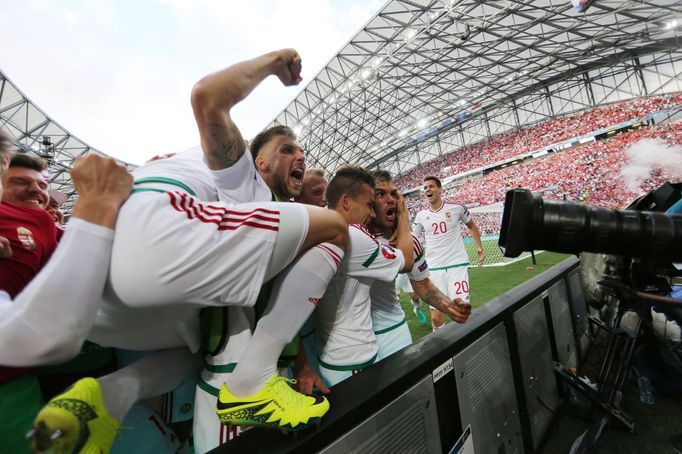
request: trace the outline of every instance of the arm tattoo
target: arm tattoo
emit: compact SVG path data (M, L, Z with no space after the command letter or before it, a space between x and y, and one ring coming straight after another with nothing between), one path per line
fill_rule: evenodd
M210 145L206 151L209 160L220 169L228 168L238 161L245 151L246 146L239 130L234 127L225 129L225 125L212 124L208 125Z
M443 302L442 297L444 296L439 290L434 287L430 287L430 288L426 290L423 296L424 301L428 304L437 309L441 311L445 311L447 306Z

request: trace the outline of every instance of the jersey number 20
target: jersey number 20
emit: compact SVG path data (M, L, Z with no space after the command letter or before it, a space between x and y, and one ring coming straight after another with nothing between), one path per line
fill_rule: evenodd
M447 231L447 224L443 221L439 222L441 223L433 223L432 226L434 229L433 235L439 234L446 233Z

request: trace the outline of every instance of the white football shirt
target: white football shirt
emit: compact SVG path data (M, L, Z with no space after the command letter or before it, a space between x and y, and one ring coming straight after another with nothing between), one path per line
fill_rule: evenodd
M436 210L429 209L420 211L415 218L415 234L419 236L423 230L425 236L426 250L431 271L454 266L468 264L469 260L462 238L460 222L465 223L469 222L471 217L467 208L461 205L444 203Z

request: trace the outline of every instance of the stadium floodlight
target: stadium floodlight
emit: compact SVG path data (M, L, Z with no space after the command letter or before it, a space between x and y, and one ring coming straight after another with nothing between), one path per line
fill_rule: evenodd
M415 37L417 33L416 30L412 29L413 28L409 28L404 32L405 41L409 42L410 41Z
M403 130L401 130L398 135L399 137L403 137L407 135L408 133L409 132L405 129Z
M298 136L300 135L302 131L302 127L299 125L295 125L293 129L294 133Z
M368 79L372 74L371 70L367 69L363 69L361 72L361 78L364 80Z
M428 119L426 118L422 118L417 122L417 126L420 128L424 128L427 124L428 123Z

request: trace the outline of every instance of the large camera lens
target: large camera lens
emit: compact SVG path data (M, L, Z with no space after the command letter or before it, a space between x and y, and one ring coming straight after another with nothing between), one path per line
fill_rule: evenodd
M515 189L507 192L499 241L499 246L506 257L518 257L523 251L542 250L569 253L591 252L676 261L682 261L682 216L642 211L622 211L594 208L579 204L544 200L525 189Z

